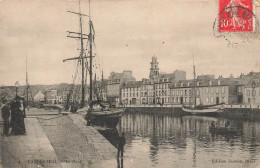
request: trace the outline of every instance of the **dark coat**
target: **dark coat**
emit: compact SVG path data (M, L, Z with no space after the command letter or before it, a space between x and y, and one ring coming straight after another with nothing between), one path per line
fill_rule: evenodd
M118 139L118 146L119 148L123 148L126 142L125 137L124 136L120 136Z
M9 105L5 105L1 108L2 118L5 122L6 121L9 120L10 114L10 109Z

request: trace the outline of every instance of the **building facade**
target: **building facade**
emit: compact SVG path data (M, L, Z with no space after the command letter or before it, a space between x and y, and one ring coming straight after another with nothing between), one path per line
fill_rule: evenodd
M154 80L150 79L142 79L142 83L140 92L141 92L140 96L141 104L155 104L155 99L154 84Z
M256 105L260 105L260 72L251 72L247 75L245 75L241 74L240 78L237 85L237 97L239 104Z
M123 105L132 105L132 104L136 105L140 105L141 103L141 90L142 82L140 81L130 81L129 83L128 81L122 89L121 95L122 101L121 101Z
M226 78L220 78L218 79L206 80L202 80L194 82L195 81L191 80L180 81L171 85L171 103L176 104L182 104L187 105L191 104L202 105L211 105L223 103L226 104L233 104L236 99L236 82L238 82L234 79Z
M122 95L121 92L122 88L126 85L127 82L132 81L136 81L132 74L132 71L126 70L121 73L111 72L107 82L106 89L106 94L107 100L112 102L116 102L116 105L118 105L122 102L121 95Z

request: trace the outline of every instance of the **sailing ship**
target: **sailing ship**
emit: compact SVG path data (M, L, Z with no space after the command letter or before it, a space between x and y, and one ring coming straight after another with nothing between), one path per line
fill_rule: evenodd
M79 16L79 20L80 32L74 32L68 31L68 37L80 40L80 53L79 57L69 58L62 61L64 62L70 60L78 60L77 68L80 63L81 67L81 76L82 80L81 85L81 104L79 108L76 106L75 108L75 103L72 103L71 108L70 108L72 112L81 111L86 113L85 117L88 125L94 125L110 127L115 127L118 123L122 116L125 110L124 108L110 108L109 103L105 102L98 92L97 85L96 76L95 72L95 79L93 82L93 67L96 65L93 65L93 58L98 55L93 53L93 48L97 49L96 48L95 39L95 32L93 23L91 19L90 8L90 0L89 1L89 15L86 15L81 12L80 0L79 1L79 12L67 11L70 13L75 14ZM89 96L88 105L85 104L85 89L87 78L87 74L89 74ZM88 17L89 33L84 35L83 31L83 21L82 17ZM67 98L67 102L65 108L69 109L70 98L73 93L74 82L75 82L77 75L75 74L73 78L73 84ZM102 78L100 87L104 87L103 70L102 73ZM87 40L86 50L84 47L84 41ZM101 91L105 89L101 88L98 90Z
M224 103L219 104L205 105L197 105L196 102L196 75L194 61L194 54L193 56L193 73L194 77L193 82L194 80L193 93L193 103L188 106L183 105L182 108L183 111L190 114L195 114L199 115L206 114L212 114L222 112L224 111L224 108L220 106Z

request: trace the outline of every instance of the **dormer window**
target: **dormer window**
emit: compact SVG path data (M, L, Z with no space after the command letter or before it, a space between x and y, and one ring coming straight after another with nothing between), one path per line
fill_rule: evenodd
M183 83L181 83L181 87L183 87Z
M197 82L197 86L199 86L199 82Z
M209 85L212 86L212 81L209 81Z
M190 83L188 81L187 86L190 86Z
M177 83L175 83L174 86L177 87Z

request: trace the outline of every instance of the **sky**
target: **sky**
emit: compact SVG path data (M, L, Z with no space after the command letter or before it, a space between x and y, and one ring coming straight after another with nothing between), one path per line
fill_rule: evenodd
M242 73L246 74L252 71L260 71L260 38L257 36L254 42L237 46L228 46L228 42L223 38L215 38L213 24L218 15L218 0L212 0L91 0L91 16L95 29L95 42L98 56L94 62L102 67L96 70L99 78L101 69L103 69L105 79L112 71L119 72L126 70L133 70L133 75L138 80L149 77L149 72L151 59L154 55L158 58L160 72L171 73L176 69L186 71L188 80L192 78L193 54L196 67L196 75L213 74L217 77L221 75L227 78L231 73L236 77ZM67 31L79 31L79 18L75 15L66 11L78 11L78 0L0 0L0 86L9 85L14 85L17 80L21 86L25 84L26 56L28 61L28 75L30 84L49 84L72 83L72 76L75 72L76 62L70 61L63 63L63 59L79 56L79 41L67 37ZM81 0L82 13L89 14L88 0ZM84 18L83 32L88 34L88 18ZM260 16L260 7L255 6L254 11L257 21Z

